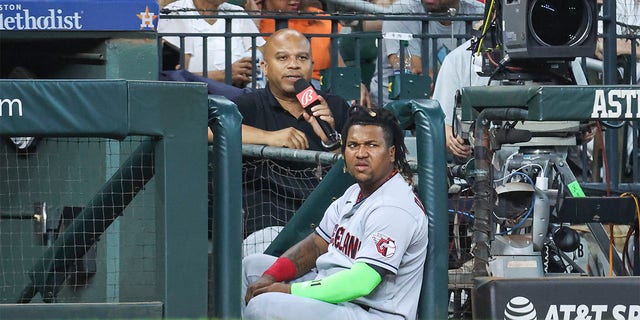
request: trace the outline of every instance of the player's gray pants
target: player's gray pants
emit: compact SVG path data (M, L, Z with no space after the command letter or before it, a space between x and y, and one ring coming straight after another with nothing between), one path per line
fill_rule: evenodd
M316 320L339 319L343 320L380 319L401 319L389 314L382 313L374 309L366 310L360 306L352 303L345 303L333 304L313 299L276 292L260 294L253 298L243 310L243 320L267 320L272 319L285 320L289 319L294 320ZM247 286L258 279L267 268L275 261L277 257L261 254L254 254L243 259L243 274L242 303L244 307L244 298ZM307 281L315 278L316 272L310 272L292 282Z

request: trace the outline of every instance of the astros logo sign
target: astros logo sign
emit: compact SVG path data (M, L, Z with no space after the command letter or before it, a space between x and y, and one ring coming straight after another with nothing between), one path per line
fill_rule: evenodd
M149 29L154 30L155 28L154 24L154 20L158 18L159 17L152 12L151 13L148 6L146 6L145 11L138 14L136 16L141 20L140 29Z

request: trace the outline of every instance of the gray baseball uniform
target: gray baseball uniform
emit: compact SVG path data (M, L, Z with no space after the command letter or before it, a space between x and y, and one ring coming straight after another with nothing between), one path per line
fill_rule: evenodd
M316 230L319 235L329 243L328 251L316 260L317 273L315 279L321 279L327 276L349 268L357 261L366 263L389 271L378 286L371 294L346 303L332 304L311 299L284 294L273 293L263 294L253 298L244 313L245 319L257 312L262 312L257 318L268 319L273 316L279 319L327 319L328 309L333 316L328 318L337 319L415 319L422 279L428 240L427 218L422 205L408 184L400 174L396 174L368 197L356 202L360 189L357 184L353 185L338 199L330 205ZM245 270L245 285L258 278L271 263L256 262L262 259L254 257L243 263ZM273 262L275 258L266 257L261 260L269 259ZM276 306L288 306L282 310ZM304 280L310 280L306 275Z

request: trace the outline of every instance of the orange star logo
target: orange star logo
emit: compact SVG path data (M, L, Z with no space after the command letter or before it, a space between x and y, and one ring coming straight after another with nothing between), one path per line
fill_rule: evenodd
M140 29L147 29L155 30L154 21L154 20L158 18L158 16L152 12L149 12L149 8L150 7L146 6L145 11L138 14L137 13L137 17L141 20Z

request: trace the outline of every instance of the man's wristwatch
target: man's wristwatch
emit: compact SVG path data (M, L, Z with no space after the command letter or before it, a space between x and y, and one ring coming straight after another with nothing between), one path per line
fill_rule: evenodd
M341 147L342 143L342 138L341 134L336 131L334 131L329 137L330 144L329 142L328 144L323 141L321 141L322 146L328 151L333 151Z

